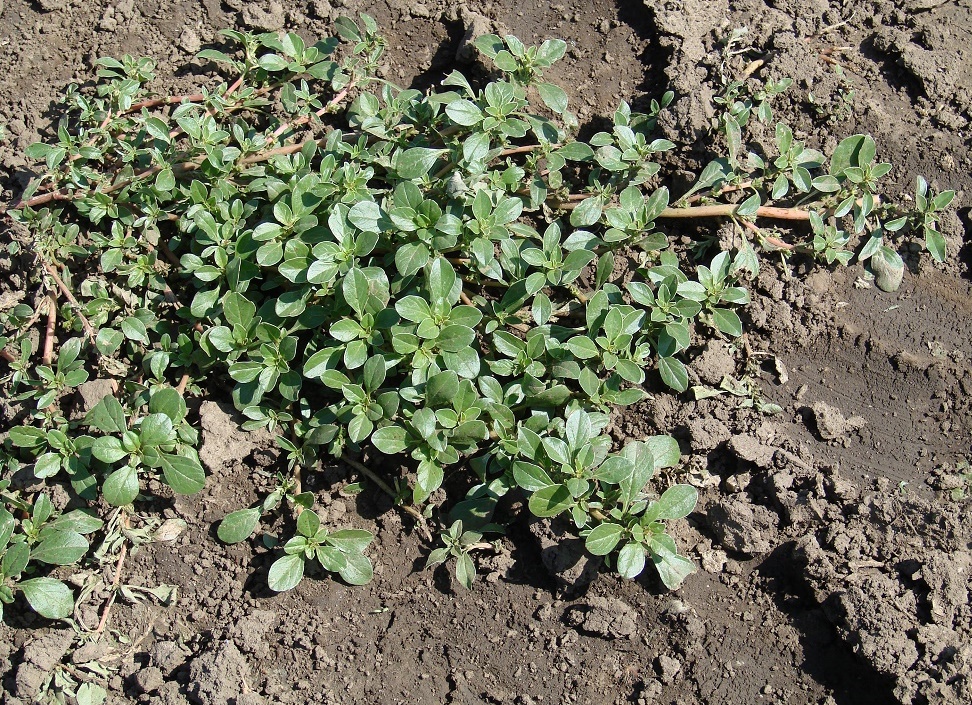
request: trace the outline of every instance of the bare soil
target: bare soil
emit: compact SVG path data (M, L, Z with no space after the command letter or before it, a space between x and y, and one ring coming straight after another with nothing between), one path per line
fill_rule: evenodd
M533 40L562 36L571 48L551 78L565 86L589 131L624 98L639 106L670 87L678 97L660 126L690 163L704 163L710 154L711 101L723 70L719 40L735 27L748 26L747 50L723 69L738 75L750 60L763 58L756 79L795 78L795 84L773 107L810 146L829 150L841 135L870 131L893 169L891 191L911 189L917 173L959 194L942 224L953 257L943 266L913 250L903 284L893 295L868 287L861 265L838 269L765 258L739 346L699 348L693 368L701 383L717 385L724 374L752 373L782 414L766 417L727 395L695 402L651 388L652 397L616 420L618 437L670 432L684 453L678 476L701 487L699 509L674 532L701 568L677 593L666 593L652 576L631 583L577 563L581 553L549 547L547 527L514 520L498 554L480 555L481 580L471 592L457 589L446 570L422 571L430 545L379 493L346 494L349 468L330 466L309 480L329 522L367 527L377 533L375 581L355 589L327 579L306 579L291 593L276 596L264 587L272 553L256 541L227 548L215 539L215 522L256 498L276 458L267 439L241 434L225 408L208 401L199 410L209 482L202 494L159 504L165 518L182 518L189 526L174 542L149 544L126 565L127 584L179 586L178 599L168 608L149 601L114 608L110 643L85 647L31 614L7 616L0 628L1 705L32 702L49 673L100 657L111 703L282 703L387 704L677 703L874 705L972 702L972 503L950 499L957 464L972 453L972 294L969 275L972 88L972 1L685 0L654 4L637 0L458 0L314 0L309 3L153 0L0 0L0 119L9 136L0 146L0 185L4 199L14 198L30 178L22 151L57 122L56 97L67 83L87 80L98 55L152 55L165 72L158 90L181 92L212 79L190 57L228 25L322 36L337 15L367 10L390 37L385 76L403 85L430 86L451 69L477 70L456 53L472 25ZM674 238L722 237L713 230L671 231ZM10 260L0 262L14 289L23 281ZM86 621L95 623L100 602L95 594Z

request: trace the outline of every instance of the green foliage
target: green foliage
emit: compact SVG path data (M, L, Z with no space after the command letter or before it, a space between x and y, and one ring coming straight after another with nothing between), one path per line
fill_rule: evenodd
M580 142L566 91L542 78L567 48L559 39L528 48L514 37L481 36L475 44L498 71L479 85L453 71L438 92L423 94L374 78L386 44L371 17L335 21L337 35L310 45L295 34L222 33L228 45L198 55L227 69L235 79L192 96L153 98L145 87L155 69L150 59L101 59L94 89L70 88L56 140L27 150L46 167L14 212L39 260L40 284L61 297L58 322L68 334L51 364L34 365L32 344L18 329L34 312L16 307L2 322L11 370L2 382L34 407L5 443L8 469L26 461L40 480L66 477L79 497L125 508L137 501L151 477L178 493L196 493L206 481L182 394L228 389L247 430L269 429L288 468L264 501L226 516L217 532L229 544L249 539L266 513L289 505L296 530L269 571L270 587L283 591L297 585L309 560L355 585L370 580L369 532L324 527L299 479L329 455L397 456L410 470L387 491L421 505L452 486L472 487L452 505L444 542L428 562L456 558L459 584L469 585L476 573L470 552L501 527L492 522L498 500L510 491L523 494L533 515L570 520L592 553L605 556L627 578L640 574L649 559L665 585L675 589L692 569L664 528L693 510L697 492L684 484L655 489L654 473L678 465L678 446L664 435L618 445L606 432L610 412L645 399L647 385L687 391L687 352L710 336L731 340L744 331L739 309L750 301L745 282L758 268L754 245L779 247L753 224L770 202L810 220L812 241L795 245L829 263L851 261L852 236L839 228L852 221L854 236L869 235L857 258L890 253L884 233L920 228L935 258L945 254L935 223L952 192L932 196L920 180L914 210L897 214L879 198L878 182L890 169L866 134L844 139L830 158L805 146L780 122L772 155L749 150L746 126L773 118L768 102L786 82L754 91L734 81L720 99L728 155L713 160L674 206L658 161L676 145L652 135L659 114L675 97L667 92L642 115L622 102L606 130ZM672 250L660 220L699 215L728 217L758 240L694 263ZM93 372L122 383L80 422L61 416L66 396ZM44 576L21 581L23 549L14 547L6 580L52 615L63 605ZM37 538L36 561L80 559L82 543L74 535L62 545Z
M32 504L25 501L18 492L10 490L9 480L1 480L0 485L0 602L0 619L3 613L3 606L11 604L19 591L36 612L49 619L63 619L70 616L74 607L74 597L70 588L60 580L43 576L29 577L38 572L39 564L54 566L70 565L80 560L90 550L86 536L102 529L103 521L79 509L64 513L56 512L48 496L39 492Z
M269 587L277 592L289 590L296 586L303 577L307 561L316 561L325 570L337 573L350 585L361 585L369 583L373 576L373 566L364 551L373 539L372 533L363 530L349 529L330 531L322 526L319 516L310 509L300 514L297 520L297 534L283 545L284 554L271 565L268 576Z

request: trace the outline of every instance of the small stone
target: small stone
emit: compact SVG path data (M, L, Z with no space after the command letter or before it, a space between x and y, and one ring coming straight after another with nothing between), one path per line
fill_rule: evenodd
M706 516L711 529L723 547L734 552L752 556L765 553L772 549L778 532L778 517L774 512L760 505L751 505L747 502L731 499L726 499L709 506Z
M580 610L574 609L567 616L568 623L582 631L608 639L613 639L632 636L637 633L638 614L631 606L624 602L615 598L594 597L589 599L586 605L580 605Z
M117 383L111 379L96 379L84 383L79 386L77 391L80 397L81 407L79 411L83 416L92 410L103 398L114 394L117 389Z
M875 282L881 290L889 293L897 291L901 284L904 272L904 266L903 262L899 264L890 262L879 252L868 260L868 262L875 276Z
M431 12L428 7L428 6L423 3L416 3L411 7L409 11L412 17L417 18L427 18L431 16Z
M656 668L661 680L665 684L669 684L673 683L681 669L681 663L676 659L666 655L660 655L656 660Z
M160 669L153 666L141 669L134 677L134 682L139 691L146 694L157 690L164 684L164 678Z
M477 38L491 32L492 28L490 20L486 16L470 10L464 6L460 10L460 17L466 29L464 36L460 43L456 53L456 61L462 63L470 63L475 60L479 52L474 43Z
M201 40L195 31L191 27L186 27L181 34L178 41L178 46L189 54L195 54L201 49Z
M692 366L704 383L715 387L719 385L723 378L734 375L736 365L734 357L725 344L719 341L713 340L708 343L700 356L693 361Z
M865 425L866 420L859 416L845 418L840 410L824 402L817 402L812 405L811 409L813 413L819 435L824 440L830 440L843 439L849 434Z
M265 10L256 4L248 4L243 7L242 14L242 20L244 25L254 29L268 31L275 31L283 28L286 19L284 9L281 3L274 0L271 1Z
M313 0L310 7L314 16L320 19L326 20L330 20L332 16L332 10L331 3L327 0Z

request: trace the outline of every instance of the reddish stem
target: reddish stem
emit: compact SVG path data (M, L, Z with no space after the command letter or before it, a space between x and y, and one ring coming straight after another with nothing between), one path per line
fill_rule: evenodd
M57 302L55 296L51 295L48 298L48 312L44 344L41 364L45 366L50 366L53 359L53 350L55 338L57 314Z
M86 317L80 312L80 305L70 290L66 286L54 267L45 261L41 260L41 263L45 270L55 281L62 294L68 299L75 308L76 313L80 319L87 335L93 344L96 339L96 332Z

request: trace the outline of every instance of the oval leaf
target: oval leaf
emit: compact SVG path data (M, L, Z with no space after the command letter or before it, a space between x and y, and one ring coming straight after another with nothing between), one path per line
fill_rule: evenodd
M228 515L221 521L217 531L218 538L225 543L230 544L238 543L246 539L253 533L260 519L261 513L260 508L249 508L236 511Z
M294 588L302 579L304 571L304 560L301 554L285 555L278 559L272 564L268 574L268 587L277 592L283 592Z

